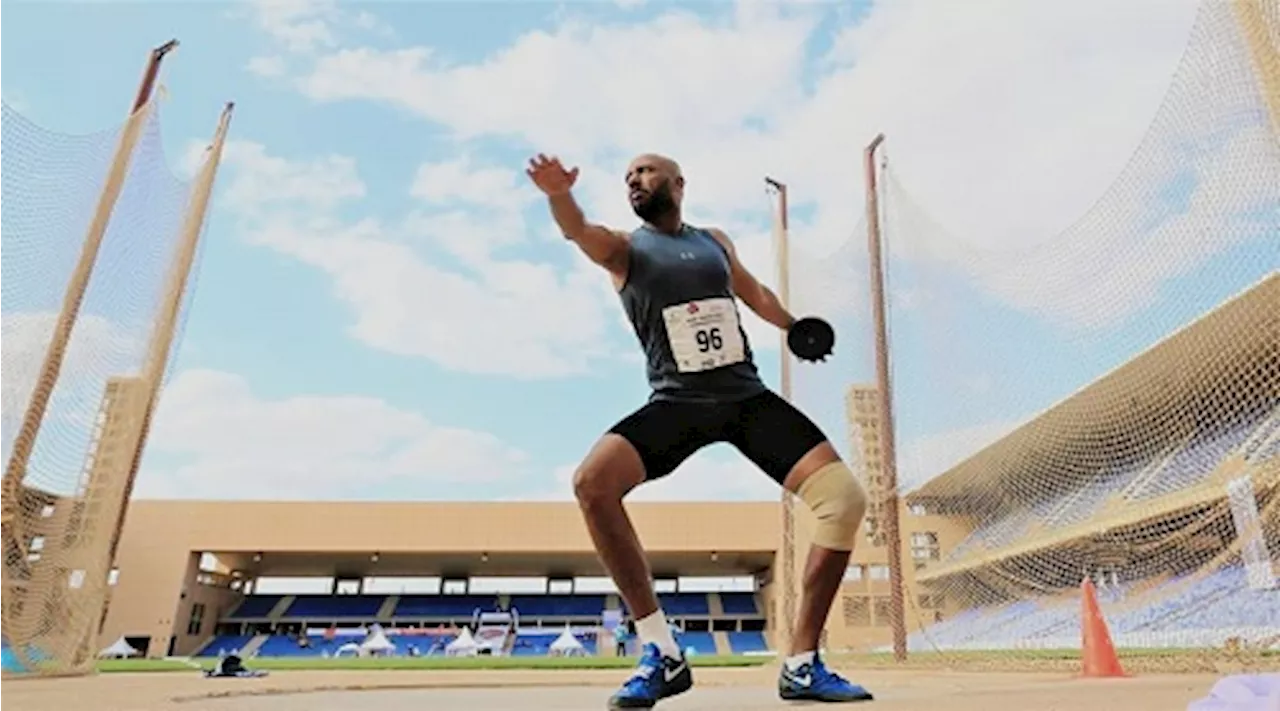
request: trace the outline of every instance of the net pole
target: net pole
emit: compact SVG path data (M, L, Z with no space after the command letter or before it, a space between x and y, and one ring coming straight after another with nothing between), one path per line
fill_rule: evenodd
M795 568L796 564L794 496L783 487L781 494L781 504L783 519L782 577L783 581L783 628L788 647L793 637L796 606ZM766 176L766 185L778 195L777 216L774 220L774 232L778 265L778 298L784 308L789 308L789 257L787 185ZM782 397L790 402L792 396L791 365L785 331L780 336L781 341L780 360L780 388Z
M1269 27L1275 23L1280 23L1280 8L1272 8L1273 17L1268 17L1263 8L1263 0L1233 0L1231 4L1252 59L1264 102L1267 107L1274 130L1280 134L1280 52L1272 41L1272 37L1280 33L1280 28Z
M880 231L878 191L875 161L875 153L885 136L879 133L865 149L864 164L866 175L866 212L873 321L875 332L875 355L878 397L881 421L880 438L883 471L885 478L884 526L890 581L890 612L894 658L899 662L907 660L902 549L899 521L899 501L887 331L881 235Z
M10 457L6 465L2 490L5 498L3 517L4 523L16 522L20 486L54 387L59 377L66 351L109 221L123 186L162 61L179 44L172 40L151 51L124 130L121 134L93 215L88 227L79 259L68 281L62 305L19 431L14 440ZM20 540L19 547L26 549Z
M190 200L165 288L161 293L162 303L153 327L143 371L143 381L148 392L143 411L140 432L125 485L121 505L110 543L108 560L114 561L127 513L127 508L144 450L164 373L172 346L179 314L205 222L209 202L215 182L235 104L229 101L221 113L213 139L208 149L208 156L192 187Z

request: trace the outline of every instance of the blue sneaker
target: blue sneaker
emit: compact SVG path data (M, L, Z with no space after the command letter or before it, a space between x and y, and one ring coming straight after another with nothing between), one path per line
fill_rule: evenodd
M660 652L656 644L650 643L644 646L642 655L636 672L609 701L609 709L652 708L659 700L685 692L692 687L692 676L690 668L682 653L678 659L666 657Z
M813 661L803 665L794 671L789 670L784 661L778 683L779 696L784 700L798 700L832 702L873 701L873 695L863 687L845 679L835 672L828 669L815 653Z

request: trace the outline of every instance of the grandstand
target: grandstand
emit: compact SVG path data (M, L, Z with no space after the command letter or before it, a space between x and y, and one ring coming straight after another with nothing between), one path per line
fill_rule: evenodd
M1280 640L1280 596L1273 562L1280 553L1280 496L1280 274L1273 274L909 494L907 504L973 523L972 531L936 564L916 573L917 594L940 598L953 615L910 636L909 647L915 650L1046 648L1079 648L1079 595L1075 592L1084 575L1095 578L1117 647L1200 648L1226 645L1231 639L1269 647Z
M357 652L380 631L397 654L429 656L439 654L544 655L567 628L587 655L617 653L610 624L632 622L617 594L598 582L603 573L574 504L415 504L215 502L145 501L135 502L122 541L112 603L100 637L125 640L150 656L239 654L280 657L332 656ZM777 554L780 521L775 503L743 504L638 504L632 513L651 551L661 599L684 647L698 654L765 653L774 648L767 629L769 574ZM319 582L328 592L286 593L259 590L284 579ZM732 590L688 589L702 578L737 581ZM503 592L505 581L523 583ZM483 520L486 526L460 525Z

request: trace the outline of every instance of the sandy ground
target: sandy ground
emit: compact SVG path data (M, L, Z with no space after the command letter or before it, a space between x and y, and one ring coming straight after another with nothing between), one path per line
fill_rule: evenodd
M333 711L365 707L388 711L464 709L550 711L602 711L609 695L625 674L622 670L595 671L310 671L276 672L261 680L204 680L198 673L115 673L86 678L9 681L2 691L5 711L296 711ZM1216 675L1143 675L1125 679L1085 680L1058 673L986 673L871 670L853 675L877 695L877 701L853 706L878 711L1183 711L1191 701L1208 694ZM675 711L719 711L787 708L774 692L775 669L698 669L695 689L658 707Z

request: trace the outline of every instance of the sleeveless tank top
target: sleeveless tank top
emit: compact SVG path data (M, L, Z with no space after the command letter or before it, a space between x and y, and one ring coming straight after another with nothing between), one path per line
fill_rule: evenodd
M648 380L653 391L651 400L706 402L728 402L746 399L767 389L757 371L747 336L741 325L731 281L731 267L727 252L710 232L684 224L677 235L667 235L644 225L631 233L628 275L618 294L645 354Z

